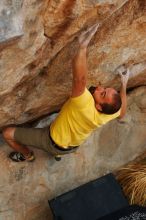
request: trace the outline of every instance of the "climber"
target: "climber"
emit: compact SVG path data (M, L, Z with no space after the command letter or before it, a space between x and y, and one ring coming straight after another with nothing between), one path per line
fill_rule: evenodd
M126 111L126 88L129 76L129 71L121 75L121 80L122 84L120 94L116 90L112 88L105 88L101 86L94 87L92 86L88 89L86 88L87 80L87 47L91 39L96 32L98 28L99 24L96 24L80 35L78 40L79 48L73 60L73 72L72 93L70 98L66 101L56 119L51 123L50 127L44 128L30 128L12 127L8 127L3 130L3 136L6 141L15 151L10 153L9 158L14 161L18 162L27 161L33 161L35 158L34 153L27 146L32 146L43 150L50 153L54 156L56 160L60 160L62 155L66 154L71 153L77 150L78 146L82 144L84 140L88 138L92 131L104 124L115 118L119 117L120 118L124 116Z

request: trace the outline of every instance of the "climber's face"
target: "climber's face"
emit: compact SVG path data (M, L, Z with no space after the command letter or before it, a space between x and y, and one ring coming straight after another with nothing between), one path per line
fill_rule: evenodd
M112 104L113 100L114 93L115 94L117 94L117 91L115 89L111 88L105 88L101 86L97 86L95 89L93 94L92 94L94 98L97 109L101 110L103 109L100 109L100 105L105 103L110 104Z

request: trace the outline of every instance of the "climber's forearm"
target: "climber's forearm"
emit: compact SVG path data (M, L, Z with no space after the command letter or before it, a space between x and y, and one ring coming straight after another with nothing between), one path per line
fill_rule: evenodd
M122 84L120 94L122 103L121 108L120 116L119 117L120 119L124 117L126 113L127 107L127 101L126 88L126 84Z
M127 68L126 72L122 72L120 73L122 86L121 87L120 93L122 102L121 111L119 118L125 117L123 116L126 114L127 106L127 99L126 90L129 77L130 73L130 70L128 69Z
M79 49L73 60L73 80L78 80L85 79L83 80L87 79L87 48L79 48Z
M73 76L72 93L72 97L76 97L81 95L84 91L86 86L87 78L87 48L91 39L96 32L99 25L97 24L95 24L86 31L82 33L79 37L78 41L79 43L79 47L78 51L73 60Z
M73 74L72 91L72 95L73 97L78 96L84 92L86 86L87 80L87 70L88 72L87 67L87 48L79 48L79 49L73 60Z

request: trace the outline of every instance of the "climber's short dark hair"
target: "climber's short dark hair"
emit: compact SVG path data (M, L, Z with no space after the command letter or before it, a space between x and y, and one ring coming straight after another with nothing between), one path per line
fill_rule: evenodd
M121 99L120 94L118 93L114 94L113 93L113 98L112 103L108 104L110 103L106 103L100 104L102 108L102 111L98 110L99 111L102 113L107 114L113 114L117 112L121 107L122 102ZM92 86L89 88L90 93L93 95L96 89L96 87Z
M96 89L96 87L92 86L90 86L89 89L90 93L93 95Z
M107 114L113 114L117 112L121 107L122 102L121 99L120 94L118 93L113 95L113 100L111 104L106 103L100 104L102 108L102 111L100 112Z

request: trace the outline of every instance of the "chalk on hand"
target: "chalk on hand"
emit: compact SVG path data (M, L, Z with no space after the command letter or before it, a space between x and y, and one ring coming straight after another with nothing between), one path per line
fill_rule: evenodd
M126 75L128 70L129 69L127 69L125 64L118 66L115 71L117 74L122 75Z

